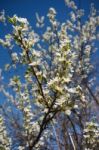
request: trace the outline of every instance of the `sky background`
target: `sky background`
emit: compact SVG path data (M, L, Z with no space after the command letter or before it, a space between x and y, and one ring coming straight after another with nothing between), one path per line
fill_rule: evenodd
M60 19L64 19L64 15L65 17L67 10L66 12L66 8L65 5L64 0L0 0L0 10L4 9L5 10L7 15L11 15L16 14L19 16L28 18L30 22L33 22L35 19L35 12L39 12L41 15L45 15L48 11L49 7L53 7L58 11L58 15ZM90 5L92 3L94 3L96 8L99 9L99 0L75 0L78 5L80 4L81 7L85 9L86 13L89 11Z

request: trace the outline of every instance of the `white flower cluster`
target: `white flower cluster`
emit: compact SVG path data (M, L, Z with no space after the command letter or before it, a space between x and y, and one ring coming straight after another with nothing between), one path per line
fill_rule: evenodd
M13 48L12 41L12 36L9 34L8 33L5 37L5 40L0 39L0 44L5 47L11 49Z
M36 25L38 28L42 28L44 25L44 16L40 17L38 13L36 13L36 17L37 21Z
M11 141L11 138L8 137L7 132L3 119L1 115L0 116L0 149L10 150L11 148L11 143L12 145Z
M49 12L47 16L48 16L50 20L54 20L56 15L56 10L54 8L50 8L49 11Z
M74 1L70 0L65 0L66 5L71 8L75 10L77 9L77 6L76 6Z
M0 11L0 22L5 22L6 18L5 17L5 13L4 9L1 13Z
M94 121L89 121L91 122L86 122L86 125L84 131L84 137L85 141L89 146L85 148L91 148L91 150L95 149L95 147L96 149L99 144L99 125L98 124L93 122Z
M17 62L18 60L18 56L16 52L13 52L11 55L12 60L13 62Z

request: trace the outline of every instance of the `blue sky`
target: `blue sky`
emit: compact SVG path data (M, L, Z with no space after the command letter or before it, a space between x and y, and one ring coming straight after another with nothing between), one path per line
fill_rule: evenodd
M42 15L46 14L50 6L51 7L55 7L58 12L60 18L64 18L64 14L66 13L66 9L65 5L64 0L0 0L0 10L4 9L5 10L7 15L11 15L16 14L19 16L26 17L32 22L35 18L35 12L39 12ZM90 4L93 3L94 3L97 9L99 9L99 0L75 0L77 3L78 5L80 2L81 7L85 9L86 11L87 12L88 12Z

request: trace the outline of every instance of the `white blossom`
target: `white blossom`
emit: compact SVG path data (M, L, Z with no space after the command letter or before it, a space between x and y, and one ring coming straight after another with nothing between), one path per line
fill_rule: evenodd
M12 59L14 62L18 61L18 56L16 52L13 52L11 55Z

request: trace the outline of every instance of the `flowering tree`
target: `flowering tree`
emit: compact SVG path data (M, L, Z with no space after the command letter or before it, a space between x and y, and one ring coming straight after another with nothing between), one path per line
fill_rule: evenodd
M46 27L44 23L44 18L36 14L37 22L37 27L44 32L42 34L36 33L30 25L27 19L16 16L6 18L4 12L1 12L0 21L6 23L4 24L10 23L12 31L6 35L4 39L0 39L0 44L8 50L11 60L0 73L0 91L6 96L4 103L0 107L0 149L5 150L15 149L22 150L37 150L50 150L54 149L65 150L73 150L84 149L97 150L99 146L99 123L97 119L99 101L93 90L94 83L95 78L93 73L94 71L94 65L92 61L92 55L95 51L95 47L98 36L97 32L99 24L99 17L96 10L92 4L91 10L87 20L82 23L81 19L85 13L82 9L78 9L75 3L69 0L65 0L66 5L70 8L70 19L62 23L57 20L56 15L56 11L54 8L50 8L47 16L49 20L49 25ZM22 71L17 75L13 73L7 84L5 84L1 73L18 70L20 67ZM94 107L96 107L96 111L94 111Z

